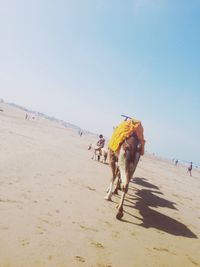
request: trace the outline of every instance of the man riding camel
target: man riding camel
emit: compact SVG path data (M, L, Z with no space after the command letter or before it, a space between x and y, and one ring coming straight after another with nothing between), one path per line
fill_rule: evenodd
M100 134L99 137L99 139L96 144L94 148L94 153L92 157L92 159L96 159L96 155L97 157L97 158L99 161L102 154L102 149L103 149L105 144L105 140L102 134ZM89 151L92 147L91 143L88 148Z
M102 134L100 134L99 137L99 139L96 144L95 148L95 152L99 151L100 152L102 151L100 150L104 147L105 143L105 140Z

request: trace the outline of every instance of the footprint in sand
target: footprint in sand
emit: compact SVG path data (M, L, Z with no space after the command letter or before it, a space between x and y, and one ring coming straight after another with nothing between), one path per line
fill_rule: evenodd
M83 225L79 224L80 228L82 228L84 230L96 232L98 232L98 230L94 228L90 227L87 227Z
M88 186L86 188L90 190L91 191L95 191L97 190Z
M5 226L1 227L2 230L8 230L9 228Z
M188 256L189 261L194 264L194 265L199 266L199 264L193 260L193 259Z
M104 221L107 226L112 227L112 224L109 222L108 221Z
M115 231L112 232L112 237L117 238L119 237L119 232Z
M35 227L38 229L37 234L41 235L45 234L46 230L46 229L40 226Z
M26 246L29 245L30 242L27 240L21 240L20 242L22 246Z
M47 220L45 219L44 219L42 219L43 222L49 224L51 223Z
M154 247L153 249L158 251L167 252L173 255L177 255L176 254L172 252L165 248L158 248Z
M91 244L98 248L99 248L103 249L104 247L101 243L97 242L92 242Z
M0 199L0 202L11 203L20 203L20 201L11 200L7 199Z
M75 256L75 259L80 262L85 262L85 259L83 257L79 256Z
M48 260L50 260L51 261L53 257L50 255L48 258Z

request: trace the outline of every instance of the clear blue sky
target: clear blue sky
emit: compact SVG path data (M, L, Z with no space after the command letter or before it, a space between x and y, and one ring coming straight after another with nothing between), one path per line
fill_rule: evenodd
M13 102L60 118L96 133L103 133L109 137L112 131L112 127L121 120L120 114L127 114L141 120L145 129L146 149L164 156L190 160L200 163L200 125L199 121L200 111L200 0L189 1L183 0L83 0L32 0L6 1L0 0L0 97L9 102Z

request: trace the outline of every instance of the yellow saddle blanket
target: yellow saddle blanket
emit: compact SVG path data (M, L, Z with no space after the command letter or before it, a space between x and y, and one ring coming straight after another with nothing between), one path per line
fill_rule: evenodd
M109 149L110 149L115 152L117 151L124 140L129 137L135 132L138 138L141 143L142 147L141 154L142 156L144 153L144 146L145 142L143 134L143 127L140 121L133 119L129 119L126 121L124 121L121 123L115 128L108 145Z

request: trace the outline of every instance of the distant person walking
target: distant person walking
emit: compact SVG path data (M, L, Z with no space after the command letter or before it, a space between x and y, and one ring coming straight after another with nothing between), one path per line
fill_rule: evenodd
M78 133L80 137L84 134L83 133L80 129L78 132Z
M175 166L179 165L178 164L178 160L179 159L175 160Z
M188 171L191 177L192 176L192 172L191 174L193 166L192 162L191 162L188 168L188 169L187 173Z

